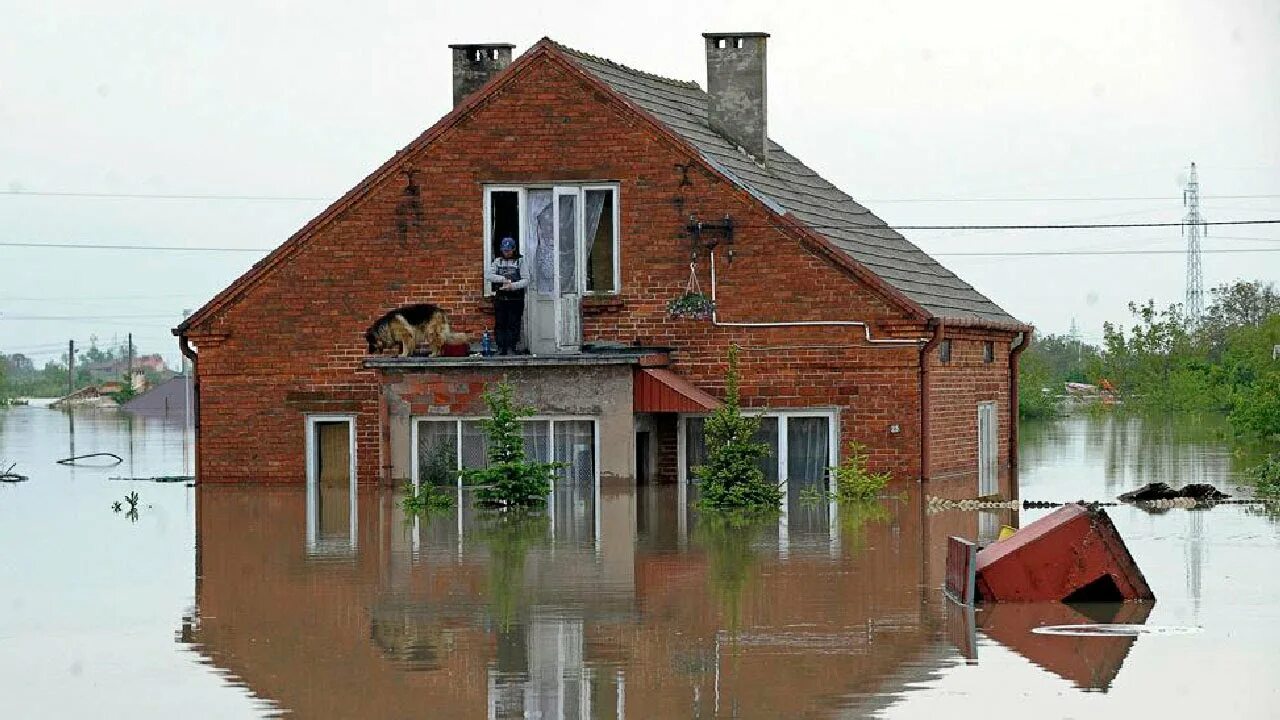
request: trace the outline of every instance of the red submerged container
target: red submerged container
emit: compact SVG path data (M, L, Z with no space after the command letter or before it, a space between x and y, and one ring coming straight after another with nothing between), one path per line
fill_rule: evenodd
M976 595L981 602L1099 602L1155 599L1144 577L1105 511L1069 503L1019 530L1009 538L993 543L976 554Z

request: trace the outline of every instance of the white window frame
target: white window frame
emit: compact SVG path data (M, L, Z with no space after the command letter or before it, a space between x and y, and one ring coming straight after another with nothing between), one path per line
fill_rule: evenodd
M411 480L416 494L420 485L419 458L419 428L421 422L454 422L456 468L458 473L456 482L457 502L455 509L457 516L459 544L463 535L462 516L462 426L464 422L487 420L489 416L477 415L411 415ZM521 422L530 421L541 421L548 422L550 462L557 462L555 451L555 426L556 422L588 421L592 422L593 466L592 489L594 500L594 511L593 526L595 549L599 553L601 538L601 509L600 505L601 459L600 423L598 417L585 415L552 415L542 414L519 418ZM548 510L550 514L552 539L554 539L555 519L555 487L553 482L548 498ZM415 532L415 542L419 541Z
M981 497L999 495L1000 446L999 439L999 414L995 401L982 401L977 404L977 414L976 419L977 429L975 442L977 446L978 495ZM987 437L983 438L982 427L982 417L984 413L988 414L990 421Z
M838 466L840 461L840 408L818 408L775 410L771 409L765 410L744 409L743 414L777 418L778 422L778 476L783 488L787 487L787 462L788 458L787 437L787 422L789 418L800 417L823 417L829 420L829 469ZM678 435L678 484L683 488L690 480L686 469L687 445L686 418L708 418L712 413L681 413L678 417L677 429Z
M420 481L419 456L418 455L420 422L450 422L455 424L455 459L458 476L456 483L457 488L462 489L462 423L488 420L489 416L477 415L418 415L411 417L411 480L415 490L419 487ZM518 418L522 422L540 421L549 423L550 462L559 462L555 455L555 426L556 422L587 421L592 422L594 463L592 480L597 493L600 481L600 442L599 417L584 415L559 415L541 414Z
M621 260L620 183L568 183L539 182L518 185L508 184L485 185L483 192L483 266L486 276L494 259L492 250L493 242L491 215L492 204L491 197L494 192L516 192L519 219L519 252L522 257L530 257L526 246L527 214L527 191L535 189L552 191L569 189L577 191L580 209L586 210L585 195L587 191L611 191L613 195L612 210L613 242L613 289L608 291L589 291L586 287L586 264L588 260L584 243L577 248L578 265L581 269L578 292L582 296L617 296L621 290ZM585 213L580 211L578 220L580 237L585 235L583 223ZM492 295L490 284L486 281L484 285L484 296ZM535 271L532 267L528 267L530 274Z
M309 552L320 554L343 554L353 552L357 548L358 532L358 516L356 418L355 414L307 414L305 418L305 434L307 506L306 542ZM346 422L348 426L349 455L350 459L349 474L349 534L348 545L334 545L329 542L322 542L319 537L319 518L316 425L322 422Z

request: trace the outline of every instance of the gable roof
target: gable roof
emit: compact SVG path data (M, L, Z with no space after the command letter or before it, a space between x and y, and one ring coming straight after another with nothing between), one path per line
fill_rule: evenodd
M575 63L635 104L689 143L717 170L780 213L791 215L936 317L1003 326L1022 324L888 225L770 139L767 166L760 164L710 127L707 115L708 95L695 83L670 79L640 71L548 41Z
M990 301L770 139L768 168L760 165L708 126L706 110L708 96L695 83L664 78L578 51L544 38L435 123L173 329L174 336L185 336L191 328L231 305L300 250L313 235L370 192L397 169L402 161L426 146L472 111L540 54L551 54L582 70L585 76L624 100L679 142L698 152L705 163L784 218L788 218L853 262L846 265L912 309L961 324L1020 330L1029 328Z

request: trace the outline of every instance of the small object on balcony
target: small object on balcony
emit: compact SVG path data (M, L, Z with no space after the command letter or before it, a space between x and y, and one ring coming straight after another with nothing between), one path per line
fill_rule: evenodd
M445 343L441 348L440 357L467 357L470 353L470 345L464 342Z
M494 353L492 338L491 333L487 330L482 334L481 345L481 355L485 357L491 357Z

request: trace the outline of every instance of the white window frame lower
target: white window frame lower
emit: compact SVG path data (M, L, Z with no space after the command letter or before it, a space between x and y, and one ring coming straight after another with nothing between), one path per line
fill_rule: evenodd
M451 422L455 424L455 460L458 476L455 487L462 488L462 423L488 420L489 416L475 415L419 415L411 417L411 480L415 491L420 485L419 454L418 456L420 422ZM550 424L548 438L551 462L559 462L555 455L555 426L556 422L587 421L592 422L594 460L593 465L593 485L598 492L600 480L600 437L598 417L586 415L557 415L541 414L518 418L520 422L546 422Z
M576 190L579 198L578 207L584 210L579 213L579 235L584 235L581 224L585 213L587 191L609 191L613 192L612 213L613 239L613 289L609 291L589 291L586 287L586 251L584 242L577 250L580 281L578 293L583 296L615 296L621 293L621 256L622 236L620 220L620 207L621 195L619 183L570 183L536 182L521 185L503 184L484 185L483 194L483 262L484 274L488 273L494 258L492 251L493 242L491 216L492 203L490 198L494 192L516 192L519 229L519 252L522 257L529 258L526 235L527 224L527 191L536 189L553 191L553 198L556 190ZM491 285L486 281L484 285L484 296L492 295ZM533 267L526 267L531 275L536 271Z
M419 428L421 422L450 422L454 424L456 470L458 474L456 482L457 502L455 506L460 544L463 532L462 521L463 484L462 479L462 426L464 422L488 420L489 416L477 415L416 415L410 417L411 427L411 481L416 493L420 485L419 456ZM601 531L601 455L600 422L598 417L585 415L554 415L540 414L520 418L520 422L531 421L549 422L548 439L550 462L557 462L555 450L555 426L557 422L590 421L592 425L593 465L592 490L594 498L594 515L593 522L596 550L599 551ZM555 516L554 482L548 497L548 507L552 536L554 540Z
M307 505L306 543L309 551L318 554L342 554L354 552L358 543L358 516L356 418L355 414L310 414L305 416L305 434ZM316 425L322 422L344 422L348 423L349 459L349 545L335 546L319 540L319 509Z
M838 466L840 461L840 408L808 408L806 409L766 410L744 409L743 414L777 418L778 422L778 476L784 490L787 486L787 422L789 418L804 417L823 417L829 420L829 469ZM686 418L708 418L712 413L681 413L678 417L677 429L678 435L678 483L681 488L685 487L690 480L687 471L687 441Z

